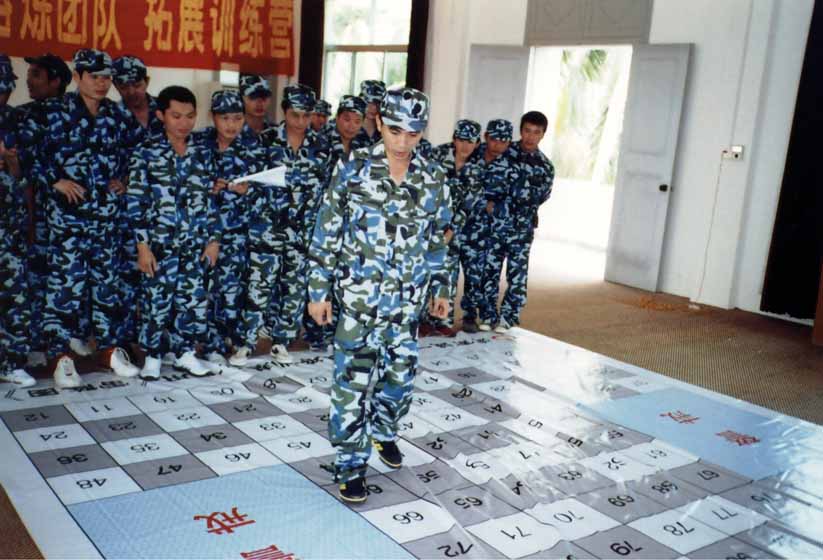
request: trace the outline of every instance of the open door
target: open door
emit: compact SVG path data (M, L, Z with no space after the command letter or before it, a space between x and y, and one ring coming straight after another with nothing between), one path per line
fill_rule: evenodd
M472 45L470 55L469 82L466 114L477 120L484 128L489 120L497 118L504 118L512 121L516 131L519 125L519 120L524 111L529 65L530 47L513 47Z
M619 158L605 273L606 280L651 291L657 291L662 247L664 237L681 114L685 91L691 45L640 45L634 47Z

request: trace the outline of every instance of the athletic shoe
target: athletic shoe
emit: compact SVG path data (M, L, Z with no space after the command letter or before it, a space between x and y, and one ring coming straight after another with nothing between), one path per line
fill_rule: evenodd
M175 369L184 371L198 377L204 376L210 373L209 368L204 365L196 356L195 351L187 351L175 361L174 367Z
M447 337L451 338L456 336L457 332L453 329L444 324L440 324L435 327L436 334L440 336Z
M149 356L146 356L144 365L139 375L141 379L148 381L154 381L159 379L160 377L161 360L157 358Z
M228 362L224 356L218 352L210 352L206 357L206 361L216 364L224 366L228 365Z
M36 380L23 369L16 369L8 373L0 373L0 381L13 383L22 387L28 387L36 385Z
M512 328L512 327L505 319L501 319L501 320L495 328L494 331L501 334L508 332L508 330Z
M53 374L55 383L58 388L72 388L81 386L80 377L75 366L73 359L69 355L64 355L57 360Z
M234 354L230 357L228 361L230 365L237 366L245 366L248 362L252 352L250 348L246 346L242 346L236 350Z
M464 319L462 325L462 330L467 333L474 334L478 332L478 327L476 321L473 319Z
M93 353L93 349L85 342L77 338L70 338L69 344L71 351L80 356L89 356Z
M125 350L119 347L113 347L106 350L101 353L98 361L101 366L109 368L118 376L125 377L135 377L141 372L131 361L129 356Z
M162 360L162 365L172 366L175 364L176 360L176 355L172 352L168 352L163 355Z
M365 502L367 498L367 494L365 477L359 477L339 485L339 495L342 500L352 503L360 503Z
M482 332L490 332L492 329L491 325L487 323L483 322L481 322L478 326L478 330Z
M373 447L377 450L379 457L383 463L392 468L400 468L402 465L402 455L397 445L394 441L383 442L375 440L372 440Z
M36 367L43 366L47 365L47 361L45 353L39 351L29 352L27 359L27 366L32 367Z
M276 344L272 346L270 354L274 362L281 364L290 364L294 362L293 358L289 354L286 348L283 344Z

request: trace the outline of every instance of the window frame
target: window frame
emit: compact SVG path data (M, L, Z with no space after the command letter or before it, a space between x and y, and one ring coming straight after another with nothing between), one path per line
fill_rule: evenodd
M325 99L327 92L326 90L327 84L326 78L328 74L329 54L334 52L341 53L351 53L350 73L349 84L349 91L353 96L358 94L354 81L356 74L357 55L360 53L381 53L384 55L381 72L381 80L385 76L387 60L386 54L393 53L403 53L408 55L408 44L393 44L389 45L383 44L352 45L346 44L340 45L331 44L324 45L323 62L323 67L322 94Z

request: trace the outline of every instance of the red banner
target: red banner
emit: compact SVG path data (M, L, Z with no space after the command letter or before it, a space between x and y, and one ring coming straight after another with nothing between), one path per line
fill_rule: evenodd
M137 56L150 66L219 69L224 62L237 64L241 72L291 75L293 71L293 0L0 0L0 52L13 56L35 56L49 51L69 60L78 48L89 47L107 51L113 58L126 54Z

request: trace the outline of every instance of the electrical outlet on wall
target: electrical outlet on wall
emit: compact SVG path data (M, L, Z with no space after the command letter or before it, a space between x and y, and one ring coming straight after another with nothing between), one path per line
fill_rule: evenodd
M744 152L744 145L734 145L729 148L722 150L721 154L723 159L734 160L742 160Z

